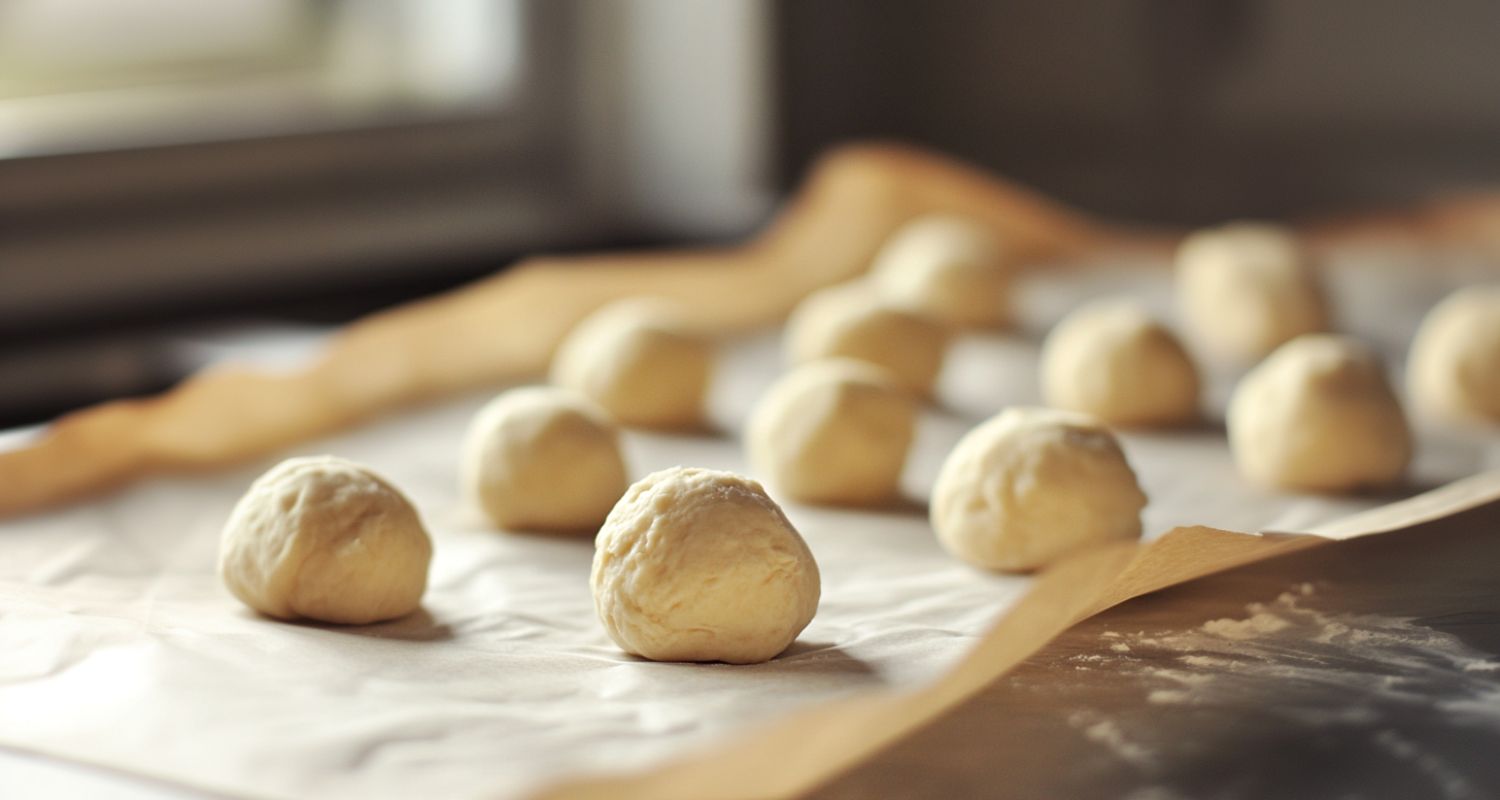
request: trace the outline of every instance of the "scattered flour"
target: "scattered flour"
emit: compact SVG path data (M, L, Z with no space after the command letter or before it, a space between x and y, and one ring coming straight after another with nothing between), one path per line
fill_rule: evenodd
M1280 631L1290 626L1289 622L1282 618L1273 614L1261 611L1244 620L1221 619L1205 622L1201 628L1204 632L1230 639L1240 641L1257 638Z
M1150 692L1147 697L1148 702L1155 704L1186 704L1192 702L1193 696L1190 691L1178 689L1157 689Z
M1218 668L1229 668L1238 665L1239 661L1233 659L1206 655L1191 654L1178 657L1178 661L1189 666L1209 669Z
M1107 718L1090 713L1080 713L1070 716L1069 723L1074 727L1080 729L1088 739L1104 746L1113 754L1122 760L1138 767L1147 768L1154 766L1154 757L1150 751L1128 740L1115 722Z
M1110 644L1106 651L1073 656L1079 670L1106 672L1144 688L1146 704L1164 714L1175 707L1192 706L1195 714L1221 712L1239 721L1248 712L1262 725L1294 725L1356 738L1372 750L1406 764L1430 782L1435 796L1460 800L1481 794L1458 767L1397 733L1403 723L1432 717L1435 724L1471 727L1500 735L1500 660L1476 650L1457 637L1404 618L1365 614L1325 612L1315 609L1316 587L1305 582L1278 596L1273 602L1247 604L1244 617L1215 619L1193 629L1127 633L1109 631L1100 635ZM1172 752L1193 747L1194 742L1171 738L1153 715L1136 713L1114 716L1087 709L1068 718L1071 725L1125 763L1161 779Z

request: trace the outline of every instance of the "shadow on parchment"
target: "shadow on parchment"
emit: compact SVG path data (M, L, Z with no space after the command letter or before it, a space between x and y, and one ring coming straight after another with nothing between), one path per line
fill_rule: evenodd
M391 621L359 625L344 625L305 620L283 622L298 627L327 631L340 634L395 641L418 642L439 642L452 640L455 634L451 626L440 622L423 607L405 616Z

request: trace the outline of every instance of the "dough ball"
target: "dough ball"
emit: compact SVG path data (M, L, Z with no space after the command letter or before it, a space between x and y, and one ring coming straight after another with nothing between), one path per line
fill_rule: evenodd
M1292 232L1276 225L1238 223L1195 233L1184 241L1177 254L1176 279L1179 305L1190 334L1209 351L1222 357L1246 363L1257 361L1278 346L1302 334L1325 330L1329 320L1323 290L1307 255Z
M591 581L597 612L608 635L627 652L657 661L722 661L730 663L759 663L784 651L815 615L820 595L820 571L803 539L758 483L728 472L676 467L654 473L633 484L609 515L597 538Z
M1049 406L1089 414L1111 424L1127 426L1165 426L1189 421L1197 416L1199 384L1197 369L1174 334L1133 303L1122 301L1108 301L1085 306L1068 315L1048 336L1041 355L1042 390Z
M1090 545L1138 538L1141 532L1140 511L1148 501L1113 434L1095 420L1073 413L1041 408L1011 408L966 433L946 459L938 475L931 501L931 520L941 544L954 555L979 567L1009 571L1030 571Z
M242 602L263 614L282 619L304 618L335 623L360 624L399 618L417 609L425 590L432 544L413 506L401 492L364 467L343 459L326 456L288 459L258 478L235 506L222 532L219 569L226 586Z
M930 394L941 368L947 344L947 333L941 325L925 317L886 305L864 284L844 284L812 293L796 309L787 322L786 345L788 360L795 365L835 357L846 357L875 364L885 369L906 388L923 395Z
M701 426L713 359L713 347L707 339L683 328L670 305L660 301L632 299L605 306L579 323L562 342L552 362L551 379L554 384L581 392L623 424L660 429L686 429Z
M998 239L987 229L971 220L949 215L929 215L909 223L890 238L872 265L873 280L882 297L892 304L960 327L998 327L1011 323L1010 297L1013 275Z
M1325 334L1304 335L1281 347L1242 379L1231 397L1227 419L1230 446L1241 473L1251 480L1267 486L1319 491L1337 491L1391 483L1401 475L1412 453L1411 438L1401 408L1387 382L1379 358L1366 346L1349 338Z
M1474 286L1455 292L1431 310L1421 325L1411 349L1408 370L1409 392L1419 410L1456 421L1487 419L1491 422L1500 422L1500 286Z
M616 427L601 410L574 391L550 387L526 387L505 392L485 406L475 417L466 436L461 467L462 487L494 524L511 530L596 530L629 484Z
M854 505L875 504L895 497L916 424L916 402L884 370L864 362L840 359L809 363L781 377L759 401L746 427L745 446L754 468L768 476L775 487L804 502Z

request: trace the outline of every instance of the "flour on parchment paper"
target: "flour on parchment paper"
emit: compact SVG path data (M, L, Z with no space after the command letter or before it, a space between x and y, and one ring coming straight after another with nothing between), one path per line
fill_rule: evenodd
M1363 737L1376 750L1422 774L1443 798L1483 797L1485 793L1440 754L1402 733L1400 721L1436 717L1451 725L1500 732L1500 661L1467 645L1458 637L1399 617L1319 611L1316 587L1301 583L1269 602L1248 604L1241 616L1213 619L1191 629L1102 633L1101 651L1070 657L1076 671L1110 671L1144 688L1146 703L1162 712L1230 712L1253 702L1258 712L1301 730ZM1069 724L1120 761L1149 776L1162 770L1176 749L1192 747L1135 717L1113 716L1087 708L1069 715Z

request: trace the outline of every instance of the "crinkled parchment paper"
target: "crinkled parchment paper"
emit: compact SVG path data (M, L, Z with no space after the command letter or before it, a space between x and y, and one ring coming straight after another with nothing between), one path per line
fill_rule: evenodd
M1032 273L1022 294L1027 319L1018 333L968 336L957 344L945 374L941 405L926 412L906 480L913 502L877 512L787 506L824 572L820 615L785 656L760 666L656 664L621 655L596 625L588 590L589 540L488 531L457 498L455 456L469 416L494 391L475 388L535 371L565 324L609 295L639 287L696 301L706 317L734 307L743 326L777 314L806 289L853 273L892 225L918 211L942 207L1003 219L1042 252L1075 254L1108 239L1099 229L949 165L883 151L856 153L822 174L766 239L738 251L607 265L550 263L496 283L371 321L337 337L311 369L268 372L221 367L158 402L118 405L75 418L0 460L0 511L48 510L0 523L0 745L241 797L513 796L550 790L561 796L760 796L798 791L863 757L982 686L1078 619L1140 593L1326 540L1309 536L1246 536L1215 530L1317 532L1338 538L1397 527L1402 521L1494 499L1500 479L1486 475L1348 524L1334 521L1500 466L1495 437L1426 429L1410 484L1388 494L1334 498L1285 495L1247 487L1236 477L1216 418L1188 431L1126 434L1125 448L1153 501L1144 514L1149 546L1120 545L1081 555L1036 578L986 574L960 564L938 549L920 504L944 454L965 430L1006 404L1036 402L1035 360L1042 331L1085 297L1126 292L1169 314L1167 272L1139 258ZM258 472L286 455L329 452L368 463L404 488L419 506L437 546L424 612L396 622L359 628L284 624L255 616L231 600L213 575L218 530L234 501ZM1474 264L1385 247L1342 250L1331 274L1345 327L1371 337L1397 364L1420 314L1449 288L1487 275ZM736 432L757 393L780 369L775 332L763 330L730 340L712 404L721 435L628 435L628 453L635 475L676 463L744 470ZM1214 373L1209 405L1220 409L1235 375ZM155 474L111 493L61 505L111 484ZM561 297L558 313L537 317L536 303Z

